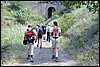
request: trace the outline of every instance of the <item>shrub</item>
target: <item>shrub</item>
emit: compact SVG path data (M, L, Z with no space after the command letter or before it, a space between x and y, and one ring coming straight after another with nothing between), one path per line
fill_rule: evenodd
M59 26L61 27L62 33L65 33L76 21L75 20L75 16L74 18L73 14L63 14L63 16L57 20Z
M24 28L22 27L14 26L11 26L7 27L2 27L1 30L1 38L2 36L1 41L1 47L2 53L1 51L2 61L4 61L4 64L8 59L9 61L7 62L11 62L12 56L14 56L12 55L17 56L14 58L13 59L19 60L20 59L16 59L17 58L18 54L16 55L15 52L18 52L23 53L21 52L25 51L26 48L25 47L22 43L24 35ZM9 54L13 54L11 55L9 57ZM11 53L11 51L12 51L12 52ZM20 54L20 55L21 55L22 54ZM5 57L5 58L4 59L4 57Z
M84 8L77 9L71 12L73 13L70 14L74 14L73 15L75 19L73 19L77 22L75 22L70 26L72 27L67 28L67 30L65 33L66 36L64 36L66 39L66 41L62 43L65 44L62 46L66 46L64 48L66 49L68 53L74 56L75 56L79 63L79 65L86 66L98 66L99 64L99 60L96 58L99 58L99 47L98 49L99 43L99 37L98 39L99 35L96 33L99 33L99 22L98 15L97 13L93 14L87 10L87 9L83 7ZM68 20L67 17L64 13L63 18L61 18L62 22L64 19L65 18L66 18L68 23L69 18ZM66 29L65 27L62 27L63 30L65 28Z
M25 5L23 1L10 1L9 4L7 4L3 2L2 1L2 5L0 6L2 6L1 13L1 18L2 24L10 25L13 24L26 24L26 21L31 21L31 23L34 22L37 24L45 23L45 18L43 18L43 17L36 14L31 10L25 7ZM6 23L7 20L12 20L12 22Z
M19 10L23 8L24 6L24 1L10 1L11 6L10 4L10 6L12 10Z

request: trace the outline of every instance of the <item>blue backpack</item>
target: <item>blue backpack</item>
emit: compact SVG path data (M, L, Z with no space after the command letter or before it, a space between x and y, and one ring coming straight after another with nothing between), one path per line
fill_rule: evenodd
M39 28L38 35L42 35L42 30L40 29Z

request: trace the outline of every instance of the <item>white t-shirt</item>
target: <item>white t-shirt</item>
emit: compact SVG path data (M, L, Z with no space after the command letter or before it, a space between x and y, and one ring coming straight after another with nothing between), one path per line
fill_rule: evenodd
M51 26L47 26L46 29L47 32L51 32Z
M36 35L38 35L38 26L36 26L35 31ZM36 32L36 30L37 30L37 31Z
M38 32L40 28L41 31L43 29L40 27L39 26L37 30Z

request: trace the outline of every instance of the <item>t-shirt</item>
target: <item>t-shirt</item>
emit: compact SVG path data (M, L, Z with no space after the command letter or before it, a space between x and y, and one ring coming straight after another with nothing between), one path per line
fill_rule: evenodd
M51 26L47 26L46 29L47 32L51 32Z
M38 27L37 25L35 31L36 35L38 35Z

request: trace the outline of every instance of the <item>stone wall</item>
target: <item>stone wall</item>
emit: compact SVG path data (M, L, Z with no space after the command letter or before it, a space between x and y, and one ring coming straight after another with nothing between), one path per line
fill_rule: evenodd
M44 3L35 3L31 1L27 1L26 3L25 1L25 6L28 8L32 9L34 13L35 12L37 14L42 16L46 18L48 17L48 8L50 7L54 7L56 10L57 14L59 14L59 12L65 8L63 5L57 4Z

